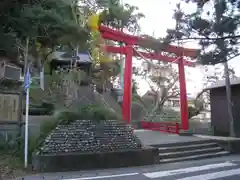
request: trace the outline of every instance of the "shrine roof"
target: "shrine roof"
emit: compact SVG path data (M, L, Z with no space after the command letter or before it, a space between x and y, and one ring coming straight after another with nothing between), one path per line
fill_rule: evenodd
M61 61L69 61L73 59L75 57L70 53L62 51L57 51L53 52L52 60L53 59L55 59ZM92 63L92 60L90 55L88 54L90 53L78 53L77 58L77 62L82 63Z
M214 83L205 89L208 90L215 89L216 88L220 88L226 86L225 79L224 80L220 80ZM240 78L233 78L229 80L231 81L230 82L231 86L240 84Z

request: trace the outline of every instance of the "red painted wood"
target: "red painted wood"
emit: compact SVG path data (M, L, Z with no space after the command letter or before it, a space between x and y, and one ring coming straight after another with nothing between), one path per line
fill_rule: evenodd
M180 93L180 98L181 118L181 128L184 130L188 130L189 128L188 113L188 109L187 94L186 87L185 74L183 62L182 58L177 62L179 62L178 67L179 77Z
M160 55L162 54L150 53L142 52L138 51L138 54L135 50L133 53L134 56L136 56L140 57L139 53L140 54L145 57L145 58L150 59L158 60L168 62L178 63L178 61L176 61L176 58L174 58L166 56ZM127 54L126 51L125 47L119 47L111 46L107 46L106 49L108 52L113 53L125 54L125 55ZM184 65L193 67L195 64L195 63L190 61L184 60L182 61L184 61Z
M124 87L123 102L122 111L123 116L123 120L127 121L130 125L131 121L131 113L132 95L132 64L133 50L132 46L128 45L129 46L124 47L126 52L125 71L124 69Z
M179 133L179 124L174 122L175 123L171 122L148 122L142 121L141 124L143 129L157 131L170 133L177 134Z
M135 36L128 34L122 32L118 30L114 30L110 28L104 26L100 26L99 29L102 34L103 38L112 40L122 42L126 42L124 43L135 45L139 45L139 41L142 40L146 40L146 38L142 37ZM164 50L165 52L169 52L174 53L179 56L183 55L188 57L195 58L196 58L198 51L199 50L193 49L180 47L172 45L168 45Z

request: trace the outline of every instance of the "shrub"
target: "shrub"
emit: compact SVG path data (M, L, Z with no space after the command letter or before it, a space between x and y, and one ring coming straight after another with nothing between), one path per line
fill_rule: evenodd
M54 106L53 104L44 102L45 103L43 103L40 105L30 105L29 110L29 115L41 116L42 115L51 115L54 110ZM23 113L25 116L26 110L26 109L23 109Z
M32 159L32 154L35 150L38 145L39 141L38 140L38 136L31 136L33 137L29 137L28 146L28 159L30 163ZM16 143L18 144L18 148L17 151L14 152L14 155L19 158L23 161L24 159L24 147L25 149L24 144L25 144L24 141L24 137L20 137L16 139Z
M54 129L55 129L58 124L68 124L75 120L94 120L98 121L103 120L120 120L121 118L112 111L101 105L94 105L90 104L92 105L87 105L79 107L77 111L69 110L63 110L59 112L57 112L49 119L43 122L40 127L40 132L39 136L35 136L29 137L29 149L28 147L29 162L31 161L32 155L35 150L39 147L40 147L42 143L49 133ZM24 150L24 137L20 137L16 139L16 140L18 147L15 152L10 153L15 156L20 157L21 160L23 160ZM2 149L6 149L6 144L1 144L0 146L0 150Z
M88 118L90 120L120 120L121 118L118 114L113 111L112 110L102 106L103 105L99 105L95 104L96 105L91 104L93 105L89 105L81 107L80 106L79 112L81 115L83 120L84 119Z
M74 111L68 110L62 111L57 113L55 118L59 120L61 124L67 124L75 120L94 120L98 121L103 120L120 120L121 118L118 114L107 108L102 106L103 105L91 104L89 105L81 106L77 108L78 109Z
M29 137L28 148L28 157L30 163L32 159L32 155L34 152L41 144L47 136L57 125L59 121L54 117L49 117L51 118L47 120L42 123L40 127L40 134L37 136L33 136ZM16 139L16 141L18 145L18 149L14 154L15 156L20 157L21 160L25 159L24 158L24 137L20 137Z
M82 119L81 116L81 114L75 111L67 110L62 110L64 111L57 112L55 115L55 119L57 119L60 124L68 124L73 121L76 120Z
M43 121L40 127L40 136L45 136L45 135L50 133L57 125L59 123L59 119L58 119L55 117L50 117L50 119L48 120Z
M189 117L187 118L191 119L194 115L195 116L199 114L199 110L196 108L189 106L188 109L188 115Z

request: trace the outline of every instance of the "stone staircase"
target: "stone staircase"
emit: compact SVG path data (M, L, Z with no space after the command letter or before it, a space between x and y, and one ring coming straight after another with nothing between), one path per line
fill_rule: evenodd
M156 146L159 148L159 153L160 163L170 163L183 161L192 160L196 160L200 159L218 157L231 154L229 153L231 152L226 151L215 142L211 140L201 140L197 141L168 144L160 145Z

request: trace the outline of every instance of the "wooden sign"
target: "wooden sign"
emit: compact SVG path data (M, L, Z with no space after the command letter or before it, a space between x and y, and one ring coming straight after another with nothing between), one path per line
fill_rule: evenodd
M19 94L10 94L0 93L0 121L18 121L19 109Z

